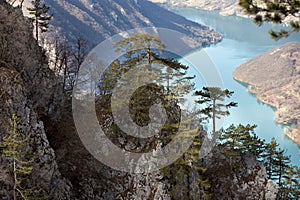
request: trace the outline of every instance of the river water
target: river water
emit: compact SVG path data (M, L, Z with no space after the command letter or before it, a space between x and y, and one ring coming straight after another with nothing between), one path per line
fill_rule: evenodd
M271 39L267 31L272 28L283 28L283 26L268 24L259 27L252 23L251 19L244 18L233 16L226 17L219 15L217 11L206 11L193 8L169 7L169 9L189 19L206 25L223 34L224 37L223 41L215 45L204 49L219 72L225 88L235 91L231 100L238 102L238 108L233 108L230 110L231 114L229 117L225 118L224 127L228 127L231 123L238 124L257 124L256 133L261 138L269 142L273 136L280 145L280 149L286 149L286 154L291 156L292 164L300 166L300 161L299 146L286 137L283 132L283 126L274 122L274 112L273 108L258 101L253 94L248 93L246 86L234 80L232 76L234 69L243 63L257 55L290 41L296 41L300 42L300 33L294 34L287 38L277 42ZM203 65L203 60L199 59L201 52L200 49L184 57L189 60L193 60L193 64ZM201 81L198 81L199 86Z

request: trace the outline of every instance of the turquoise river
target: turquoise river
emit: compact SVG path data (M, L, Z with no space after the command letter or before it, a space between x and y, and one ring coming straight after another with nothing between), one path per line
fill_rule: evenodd
M257 124L256 132L260 138L264 139L269 142L274 136L282 149L286 149L286 154L291 156L292 164L300 166L300 161L299 146L284 135L283 130L283 126L274 122L274 112L273 108L258 101L253 94L248 93L246 86L234 80L232 76L233 70L243 63L257 55L279 46L287 42L294 41L300 42L300 33L294 34L288 38L277 41L272 40L268 34L268 30L272 28L283 28L278 25L266 24L260 27L252 23L251 19L232 16L226 17L219 15L217 11L206 11L193 8L169 7L167 8L189 19L206 25L223 34L224 38L220 43L204 49L210 59L217 69L223 81L224 87L235 92L231 100L238 102L238 108L231 109L231 115L225 119L224 127L228 127L231 123L238 124ZM201 62L198 65L205 64L199 58L200 50L191 53L184 58L194 61L193 63Z

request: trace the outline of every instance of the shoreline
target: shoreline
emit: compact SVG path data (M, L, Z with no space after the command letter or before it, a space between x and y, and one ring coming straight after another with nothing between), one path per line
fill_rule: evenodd
M299 106L300 98L300 61L299 57L300 53L300 42L290 42L278 47L270 50L255 57L236 68L232 74L233 78L238 81L247 84L248 92L255 94L257 99L261 102L270 106L275 109L275 121L276 123L289 126L284 128L283 133L299 146L300 146L300 104Z
M171 2L167 0L148 0L158 5L165 7L177 7L192 8L204 10L209 11L216 11L222 16L234 16L253 19L255 17L251 15L244 12L242 7L238 6L239 1L237 0L225 1L210 1L210 2L198 0L187 0L180 2L171 1ZM298 21L298 18L293 16L288 16L283 22L286 26L290 26L290 22L294 21Z
M274 111L275 118L275 122L281 125L287 126L283 128L283 132L285 136L286 136L290 139L300 147L300 126L297 121L297 119L287 119L283 117L280 116L283 116L279 113L283 112L281 107L278 106L281 104L277 104L277 105L266 97L261 94L259 89L257 89L257 86L251 84L244 80L242 80L234 75L233 74L233 78L240 83L247 87L248 92L255 95L256 99L261 102L271 107ZM290 120L296 121L296 123L289 123Z

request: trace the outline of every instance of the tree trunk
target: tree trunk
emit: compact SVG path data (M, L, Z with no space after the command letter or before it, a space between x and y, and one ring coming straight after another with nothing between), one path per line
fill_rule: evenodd
M65 64L64 68L65 66L64 71L63 77L64 75L63 80L63 91L65 92L66 83L67 75L68 66L67 65L67 55L64 59L64 66Z
M213 105L212 109L213 117L212 115L213 125L213 129L212 134L213 132L213 137L214 137L216 130L214 129L216 129L215 125L216 127L215 123L216 125L216 112L215 114L216 110L215 112L216 106L216 101L217 100L213 99Z
M36 40L39 41L39 40L38 36L39 38L38 31L38 19L36 16L35 21L36 28L35 26L36 32Z
M150 45L147 50L148 58L148 63L150 72L152 68L151 63L151 52Z
M17 181L16 166L16 160L14 155L13 160L13 168L14 180L13 195L14 200L17 200L16 196L17 186Z

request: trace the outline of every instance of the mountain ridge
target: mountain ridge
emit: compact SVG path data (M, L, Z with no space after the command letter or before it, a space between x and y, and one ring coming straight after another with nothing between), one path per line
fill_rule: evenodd
M206 46L216 43L222 40L222 36L207 27L188 20L181 16L167 10L153 3L146 0L133 1L129 0L104 0L100 1L92 0L72 0L68 1L50 0L45 0L46 5L50 6L50 13L53 13L53 18L50 23L49 32L44 36L48 39L50 38L54 39L56 35L64 35L67 39L71 40L79 36L87 41L90 48L98 44L104 40L118 33L136 28L156 27L163 28L167 28L185 34L196 43L192 48ZM23 12L28 16L27 7L31 6L30 0L25 0L23 8Z

